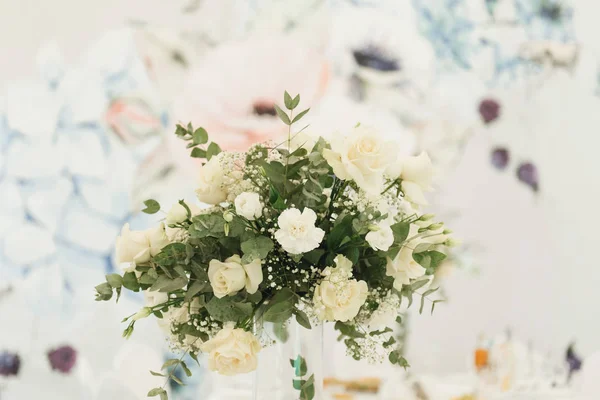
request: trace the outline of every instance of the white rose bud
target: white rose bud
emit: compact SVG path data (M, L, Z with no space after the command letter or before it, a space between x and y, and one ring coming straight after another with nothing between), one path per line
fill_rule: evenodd
M119 264L128 263L128 265L122 269L126 272L130 272L134 270L136 264L140 264L147 263L150 259L150 242L145 232L141 231L131 231L128 223L122 227L121 235L116 238L116 260Z
M214 337L201 345L200 347L202 351L208 353L208 366L210 370L215 371L222 375L230 376L253 371L256 369L258 362L257 355L261 348L260 344L255 336L251 333L238 328L234 328L234 323L227 323L222 330L217 333Z
M200 201L209 204L218 204L225 201L227 198L227 193L223 190L224 178L224 174L220 162L220 158L218 155L211 158L200 170L200 176L197 190L196 191L197 196Z
M183 222L188 219L187 211L185 207L179 203L175 203L168 212L166 217L166 221L167 225L172 225L177 224Z
M317 217L315 212L309 208L305 208L302 213L297 208L292 208L282 212L278 218L278 224L280 229L275 232L275 238L280 244L284 250L291 254L299 254L308 252L317 248L320 244L324 237L325 233L322 229L315 227Z
M261 260L257 259L248 264L243 264L239 255L233 255L225 260L224 262L214 259L209 262L208 277L216 297L221 298L227 295L232 295L245 288L247 292L251 294L255 293L258 289L259 284L263 281L263 276Z
M237 196L234 201L235 205L236 213L241 216L251 221L252 221L260 217L262 213L263 206L260 200L260 196L256 193L252 192L244 192Z
M376 229L371 230L366 236L365 238L371 247L375 250L387 251L394 242L394 237L393 232L390 226L386 224L379 224L381 225L376 225Z
M135 321L148 317L152 312L151 308L147 307L143 307L142 309L135 314L132 318Z

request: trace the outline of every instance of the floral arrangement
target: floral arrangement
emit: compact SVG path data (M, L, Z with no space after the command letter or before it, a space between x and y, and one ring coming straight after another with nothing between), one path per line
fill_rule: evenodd
M124 274L111 274L96 288L98 300L110 300L115 293L118 299L123 288L136 292L144 291L146 306L123 321L130 321L123 335L129 337L139 319L154 315L168 334L172 347L197 360L199 353L208 353L208 367L226 376L256 370L258 354L266 343L255 329L258 321L284 325L293 318L306 329L323 322L332 321L352 358L379 362L386 358L395 365L409 366L393 336L393 324L402 322L397 312L403 300L412 305L414 294L421 296L421 312L425 302L436 289L429 288L431 277L445 256L442 249L455 243L442 223L433 221L433 215L420 213L420 208L426 204L425 194L430 188L433 169L427 154L399 159L395 142L373 129L359 124L348 132L336 133L330 141L312 137L301 130L293 133L292 128L309 110L296 113L301 97L284 94L285 111L275 105L278 116L289 128L286 142L255 144L245 152L223 152L215 142L210 143L206 129L177 125L176 135L189 143L192 157L207 160L200 170L196 194L201 202L210 206L202 209L182 200L168 210L164 222L146 231L132 231L126 224L116 244L117 260L124 267ZM178 367L191 374L182 357L164 363L165 374L153 373L180 382L174 372ZM310 377L299 388L303 400L315 397ZM144 212L151 214L161 211L156 200L146 200ZM168 398L164 387L151 390L148 395ZM430 300L432 313L438 300Z

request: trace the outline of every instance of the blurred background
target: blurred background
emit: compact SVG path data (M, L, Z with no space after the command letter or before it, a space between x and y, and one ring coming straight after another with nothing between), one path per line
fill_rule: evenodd
M119 305L94 303L93 287L115 268L113 246L124 222L141 228L157 221L139 214L143 200L152 197L166 202L193 197L195 170L173 134L176 123L190 121L205 128L225 149L242 150L252 143L284 135L273 109L285 90L301 94L303 105L311 107L309 130L326 133L362 122L401 137L407 152L428 151L437 168L437 188L430 207L463 242L436 277L446 299L432 316L409 311L404 337L412 374L441 377L471 370L474 348L511 340L555 366L564 364L567 347L573 343L584 363L600 350L597 285L600 280L597 246L600 213L594 210L600 194L598 148L600 144L600 46L597 22L600 5L592 1L542 0L190 0L20 1L0 0L0 46L4 52L0 70L0 399L143 399L154 378L145 370L158 369L168 350L156 327L148 320L129 342L120 338L120 319L140 307L141 299L126 296ZM344 377L402 375L393 367L367 367L348 362L337 348L330 374ZM175 393L176 399L193 399L208 380L200 367L193 383Z

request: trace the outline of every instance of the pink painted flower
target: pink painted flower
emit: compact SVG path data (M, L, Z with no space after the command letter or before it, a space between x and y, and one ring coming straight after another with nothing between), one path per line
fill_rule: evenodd
M191 121L194 126L202 126L208 131L211 138L223 148L229 150L245 150L254 143L283 137L287 127L277 118L273 105L277 103L281 106L284 89L291 94L301 94L301 109L309 107L318 101L327 87L329 80L329 67L322 55L310 49L303 47L289 38L280 38L270 39L260 38L241 42L235 42L222 45L209 52L199 66L190 72L185 88L175 101L174 110L175 120L185 123ZM178 143L178 148L183 148L183 143Z

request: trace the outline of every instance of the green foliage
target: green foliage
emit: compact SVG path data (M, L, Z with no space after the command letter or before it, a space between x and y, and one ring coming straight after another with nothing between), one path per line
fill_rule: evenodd
M157 213L160 209L160 205L156 200L150 199L145 201L144 200L144 205L147 207L141 211L148 214L153 214Z
M410 366L406 359L402 356L402 353L398 350L393 350L389 355L389 361L393 364L397 365L406 369Z
M246 263L251 262L256 259L265 259L274 246L272 240L265 236L253 236L242 242L241 243L241 249L244 254L242 261Z
M431 250L417 253L413 253L413 259L422 266L426 269L428 274L433 274L442 262L447 256L439 251Z
M263 315L263 320L270 322L282 323L288 320L292 316L295 306L297 296L290 288L284 287L271 298L265 308Z
M222 298L213 297L205 306L211 317L216 320L224 322L231 321L237 322L251 315L253 308L251 303L240 302L235 300L234 297L227 296Z
M188 230L190 237L199 239L207 237L211 237L220 238L225 236L224 232L225 220L221 214L201 214L192 218L192 223Z

